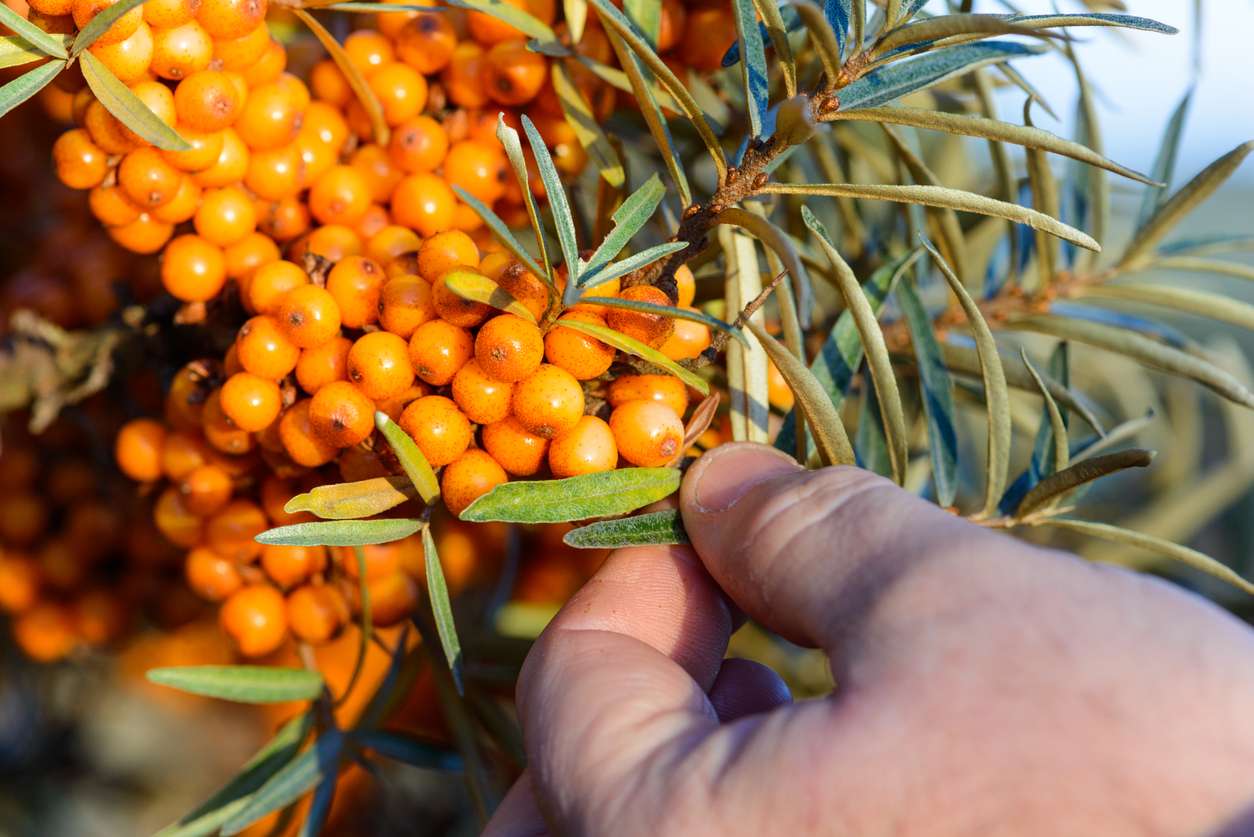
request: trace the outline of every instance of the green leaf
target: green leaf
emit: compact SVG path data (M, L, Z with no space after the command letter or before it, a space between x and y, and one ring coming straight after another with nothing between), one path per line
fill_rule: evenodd
M577 85L570 79L565 60L557 60L550 63L552 84L565 118L582 146L604 180L616 189L622 187L625 181L625 172L619 156L597 120L592 108Z
M559 480L510 482L498 485L489 492L475 500L460 516L462 520L477 522L497 521L521 523L554 523L625 514L669 496L679 488L681 473L675 468L621 468L612 471L583 475Z
M761 343L794 394L797 406L814 438L821 461L826 465L855 465L856 458L845 427L830 397L813 373L785 347L751 319L747 324Z
M1018 57L1025 57L1040 54L1041 49L1010 42L987 41L944 48L907 60L895 62L874 70L838 91L842 110L848 110L885 104L908 94L928 88L946 80L980 67Z
M439 482L431 466L412 438L382 411L375 411L375 426L382 434L392 448L406 475L426 504L431 505L440 494Z
M308 492L294 496L284 505L284 511L290 514L308 512L324 519L342 520L370 517L384 512L418 496L412 489L407 478L399 476L388 476L353 482L318 486Z
M1018 25L1008 17L999 15L959 13L926 18L892 30L875 45L875 54L882 56L897 50L921 46L925 47L940 39L961 36L987 37L994 35L1032 35L1039 29L1046 28Z
M1027 148L1027 167L1033 206L1050 217L1057 217L1061 214L1059 193L1057 181L1043 153L1039 149ZM1038 229L1036 233L1036 252L1038 275L1036 286L1038 292L1046 290L1052 283L1062 259L1059 242ZM1024 120L1028 127L1032 128L1029 99L1024 106Z
M423 768L444 771L461 771L463 767L461 759L454 753L427 742L409 733L379 730L355 732L352 739L361 747L373 750L380 755L407 765Z
M793 242L787 234L765 217L737 207L728 207L715 218L715 223L735 225L747 231L777 256L795 284L798 315L802 321L808 323L810 310L813 305L813 293L809 276Z
M570 530L563 537L563 542L569 546L582 549L614 549L633 546L685 544L689 542L678 510L672 509L594 523Z
M796 11L809 36L810 43L819 57L827 84L834 84L840 77L841 56L847 35L847 25L844 29L830 24L819 7L809 0L798 0L792 6ZM849 0L825 0L824 8L832 8L834 4L847 4ZM738 43L733 43L731 50L738 50Z
M405 538L417 532L423 525L421 521L412 519L372 519L362 520L321 521L295 524L273 528L256 536L255 540L259 543L270 545L308 546L360 546L387 543Z
M563 259L569 274L576 275L580 258L573 218L565 190L546 146L530 118L523 114L521 120L546 191L547 198ZM569 298L576 289L575 281L569 281L565 290Z
M1161 258L1149 263L1138 269L1144 270L1153 269L1202 273L1209 273L1254 281L1254 265L1220 260L1181 256Z
M744 343L745 338L735 326L698 310L613 297L592 297L581 297L582 303L655 314L672 319L681 319L701 323L713 329L725 332Z
M597 273L586 276L580 288L590 288L605 284L688 247L687 242L674 241L652 246L617 262L606 265Z
M495 282L474 270L455 270L443 275L442 280L447 288L461 298L482 303L497 309L515 315L533 324L537 321L531 310L517 300Z
M60 36L47 33L5 4L0 4L0 24L11 30L17 37L39 50L43 54L53 58L64 59L68 58L68 53Z
M552 29L522 8L514 6L500 0L447 0L447 5L459 8L482 12L515 28L528 37L544 42L556 41L557 37Z
M11 35L0 36L0 68L5 68L24 65L45 59L46 53L29 45L24 39Z
M1254 305L1220 294L1185 288L1152 284L1125 283L1093 285L1083 289L1081 296L1088 297L1123 300L1162 307L1204 317L1254 331Z
M623 9L626 15L636 26L648 41L650 45L656 49L660 33L662 6L661 0L623 0Z
M1151 451L1133 449L1090 458L1060 470L1044 478L1026 494L1015 511L1015 517L1021 519L1038 510L1076 488L1110 474L1129 469L1149 467L1154 457Z
M4 115L33 96L46 86L66 67L65 60L53 60L39 66L19 76L0 87L0 116Z
M581 259L577 283L582 286L599 271L607 267L612 260L618 256L630 241L654 215L665 193L665 188L655 172L644 184L627 197L610 218L614 225L585 265Z
M756 11L752 0L731 0L742 59L739 64L742 82L746 95L750 136L756 138L762 135L769 104L769 85L764 43L758 26Z
M441 646L455 686L459 695L464 695L462 651L454 619L447 586L440 559L429 526L422 528L422 538L427 589L431 604L432 612Z
M1051 474L1061 472L1069 466L1070 444L1066 420L1053 397L1042 375L1038 372L1028 356L1025 348L1021 347L1020 354L1025 366L1034 380L1042 397L1045 409L1045 420L1037 436L1037 443L1033 452L1033 464L1036 465L1038 454L1036 447L1042 448L1039 456L1043 457L1045 446L1052 450L1052 466L1039 467L1038 473ZM1069 354L1068 344L1062 341L1055 350L1055 358L1062 358L1064 365ZM1064 367L1064 373L1069 375Z
M519 243L503 220L487 206L459 186L454 185L453 189L460 200L468 205L485 223L499 242L529 271L538 277L547 278L547 273L527 250ZM534 204L527 191L529 211ZM526 176L525 162L522 177Z
M131 10L141 5L146 0L119 0L95 15L78 33L74 40L69 54L71 58L76 57L98 40L114 23Z
M852 12L852 4L856 0L824 0L823 11L827 22L834 33L839 47L837 58L843 53L848 36Z
M955 419L956 413L953 397L953 385L934 332L931 317L927 314L910 281L902 281L896 287L896 296L908 328L919 371L922 404L927 426L932 472L938 503L945 507L952 507L957 489L958 442Z
M754 0L753 4L762 21L759 29L767 34L778 57L777 65L783 78L786 97L791 98L797 94L795 59L788 38L790 30L789 23L785 21L776 0ZM790 19L795 26L800 26L795 14Z
M79 64L86 82L95 96L106 109L136 134L158 148L165 150L186 150L191 147L181 136L154 113L91 52L84 52L79 57Z
M1101 252L1101 246L1088 235L1054 218L1032 209L962 190L936 186L910 185L821 184L769 183L759 191L764 194L788 194L859 198L870 200L881 200L945 208L1007 219L1048 233L1095 252Z
M313 715L309 712L305 712L285 723L272 739L245 764L240 773L194 811L159 832L155 837L198 837L216 833L220 826L244 808L254 793L295 756L313 724Z
M862 468L890 479L893 478L892 459L887 438L884 431L884 421L875 391L872 386L863 392L859 408L858 422L853 442L859 464Z
M639 341L606 326L574 319L565 319L561 321L563 328L568 328L583 332L619 350L643 359L663 369L679 378L703 395L709 394L709 384L705 379L667 357L659 351Z
M1195 88L1190 86L1173 112L1166 126L1152 170L1153 178L1159 184L1145 190L1135 228L1142 229L1168 196L1167 190L1173 180L1179 154L1180 144Z
M338 776L335 772L325 776L317 786L297 837L318 837L321 833L332 806L338 781Z
M150 669L146 674L147 679L151 682L194 694L245 703L273 703L316 699L323 692L324 684L321 674L312 670L283 668L271 666L226 666L206 665Z
M367 82L362 71L349 57L343 47L329 31L309 12L301 8L293 8L290 12L305 25L328 53L366 113L371 126L371 133L375 142L383 147L387 146L390 135L390 129L386 120L382 106L377 95Z
M338 731L332 729L326 731L315 741L314 745L291 761L270 778L252 797L244 808L224 824L221 832L224 836L237 834L258 820L295 802L324 780L334 777L338 772L340 755L344 738Z
M1037 28L1074 27L1112 27L1125 28L1171 35L1178 34L1178 29L1151 19L1134 15L1107 13L1085 13L1081 14L1047 14L1006 16L1008 21L1021 25L1030 25Z
M1240 576L1230 568L1213 558L1190 548L1173 543L1164 539L1108 524L1065 518L1048 518L1032 524L1058 528L1118 543L1129 545L1182 563L1234 586L1248 594L1254 595L1254 584Z

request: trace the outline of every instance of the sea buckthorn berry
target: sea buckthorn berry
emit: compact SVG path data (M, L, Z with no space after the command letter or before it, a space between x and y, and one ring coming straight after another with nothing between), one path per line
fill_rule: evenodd
M142 21L133 33L124 40L108 44L93 43L89 50L124 84L131 84L145 77L151 66L156 66L156 53L153 34L148 25Z
M578 381L567 371L551 364L542 364L533 373L516 384L512 400L512 413L527 430L547 439L551 439L574 426L583 414L585 402L583 390Z
M163 79L179 80L207 69L213 58L214 42L210 35L194 20L176 27L157 30L153 39L151 69L154 74Z
M684 427L678 415L667 405L652 401L635 400L627 402L615 408L611 414L610 425L619 452L624 459L634 465L642 467L661 467L670 463L682 450L684 435Z
M589 380L598 377L608 371L615 357L615 349L582 332L560 326L563 321L573 321L605 326L605 320L596 313L585 311L572 311L563 315L544 337L545 360L571 373L577 380Z
M201 518L193 513L187 508L183 497L176 487L171 486L166 488L158 497L153 507L153 520L160 533L170 542L177 546L189 548L198 544L202 536L203 527Z
M8 553L0 555L0 609L10 613L20 613L32 607L39 600L39 569L33 560L25 556Z
M435 316L431 287L426 281L417 276L405 275L388 280L383 286L379 300L379 323L387 331L406 339L410 338L417 328Z
M350 34L343 42L343 48L353 65L364 75L368 76L374 71L394 60L394 49L390 39L378 32L367 29L361 29Z
M487 205L491 205L504 194L505 184L510 176L504 153L497 147L473 140L464 140L451 145L444 162L444 177L450 186L458 186Z
M280 254L277 244L270 237L258 232L252 232L224 249L227 276L241 282L247 279L249 289L251 289L251 279L256 270L261 267L279 260Z
M115 459L120 470L127 476L138 481L147 482L160 478L162 474L161 463L161 452L166 436L164 427L157 421L150 419L135 419L124 425L118 433L115 442Z
M243 36L258 26L264 23L267 11L267 0L202 0L196 19L215 39L229 40Z
M274 201L295 197L305 186L307 170L304 150L297 140L283 146L251 153L244 181L245 186L260 198Z
M78 639L74 616L67 606L51 602L40 602L18 616L13 622L12 629L14 641L24 654L37 663L52 663L63 659L73 651Z
M366 586L371 603L371 622L376 627L391 627L409 619L419 603L419 592L416 582L405 573L397 572L371 582Z
M221 71L207 70L189 75L180 81L174 92L174 100L178 121L196 130L206 132L218 131L228 127L237 119L244 103L243 97L229 74Z
M322 644L334 638L348 621L351 615L349 605L340 591L330 584L311 584L298 587L287 597L287 619L293 635L299 640L313 644Z
M200 429L204 402L209 390L205 380L205 374L198 363L194 362L186 365L176 372L170 383L165 402L165 418L170 425L179 430L191 431Z
M222 133L223 143L218 159L211 167L192 175L198 184L204 187L220 187L235 184L244 177L248 169L251 155L247 147L233 130L227 129Z
M475 346L475 357L479 366L486 374L501 381L516 382L530 375L538 368L544 357L544 340L539 329L535 324L513 314L501 314L486 322L476 335Z
M201 5L201 0L148 0L142 6L144 20L152 27L156 29L167 29L179 26L194 19Z
M262 548L260 561L262 568L271 581L283 589L290 589L305 582L325 569L327 564L327 555L326 548L321 546L289 546L267 545Z
M326 289L336 301L340 311L342 325L349 328L360 328L375 321L378 316L380 293L385 277L383 269L373 260L360 256L350 256L339 261L327 276Z
M72 14L73 0L34 0L34 2L28 4L31 10L45 17L64 17Z
M687 388L679 378L668 375L641 374L620 376L611 382L608 391L608 400L611 406L616 408L630 401L640 400L658 402L667 406L680 417L687 410L688 400Z
M511 40L522 40L526 37L524 33L494 16L481 12L474 11L467 15L468 30L477 42L488 45ZM509 5L526 12L546 23L552 23L555 15L555 8L552 0L505 0Z
M195 468L180 480L178 487L184 498L185 505L192 513L203 516L207 516L219 511L230 499L234 488L230 475L217 465L207 464Z
M306 467L318 467L331 461L338 452L338 448L326 441L314 430L310 416L311 399L306 399L297 402L283 413L279 421L279 436L284 449L290 459L297 464Z
M303 251L321 256L331 262L337 262L345 258L360 254L363 248L362 238L355 230L347 226L332 224L316 228L309 234ZM290 258L304 257L298 247L293 246Z
M659 348L662 353L672 360L681 360L697 358L710 344L711 338L709 327L703 323L690 320L674 319L672 333Z
M404 24L396 36L396 47L397 57L422 75L432 75L443 69L450 62L457 44L456 30L446 14L438 12L421 12Z
M183 172L191 173L203 171L217 163L222 150L225 135L221 132L202 132L193 130L178 124L176 128L182 138L191 145L190 149L182 151L163 150L162 154L171 165Z
M445 321L463 328L474 328L485 322L496 311L492 307L480 302L462 297L450 289L442 279L433 283L432 292L433 305L438 316Z
M338 163L338 152L329 144L322 141L315 135L307 133L302 130L291 145L299 155L300 169L300 184L306 185L315 181L323 174Z
M371 202L370 183L363 174L350 166L338 165L326 171L313 183L309 196L309 208L314 217L324 224L354 225L367 210Z
M268 528L268 521L260 507L254 501L235 498L206 521L205 534L208 546L224 557L241 562L254 560L261 552L262 546L253 539Z
M261 60L271 43L268 27L263 23L235 39L216 39L213 44L213 59L223 69L229 71L243 71Z
M267 584L254 584L242 588L231 595L224 603L220 611L220 620L223 628L242 654L247 657L261 657L278 650L287 638L287 612L286 603L281 593L275 588Z
M190 177L184 176L180 179L178 190L170 201L152 211L153 215L160 221L176 225L192 219L196 212L201 200L202 190Z
M332 59L323 59L315 64L310 72L310 86L315 99L338 108L343 108L353 99L354 94L347 80Z
M460 369L452 380L451 393L454 400L471 421L480 424L488 424L504 420L509 414L513 389L513 385L488 375L475 360L471 360Z
M423 75L405 63L393 62L372 71L367 80L367 84L377 97L382 108L385 120L391 126L398 125L420 114L426 104L428 96L428 85Z
M184 575L188 585L195 594L209 602L220 602L232 595L243 586L243 581L235 562L222 557L209 548L197 547L187 553L184 564Z
M469 421L453 401L445 397L432 395L417 399L405 408L398 423L414 440L430 464L437 468L448 464L458 458L469 446L472 436L472 429Z
M98 101L93 98L87 107L81 120L83 127L89 134L93 142L108 154L123 154L137 147L140 143L136 141L131 132Z
M372 204L355 227L364 240L368 240L381 230L390 225L390 216L385 208L377 204Z
M311 284L306 284L288 291L281 299L275 315L280 327L291 342L302 349L316 346L339 334L341 322L339 309L332 295L326 290Z
M242 368L251 373L272 380L279 380L291 372L296 366L302 351L288 339L276 320L268 315L259 315L248 320L239 330L236 340L237 358Z
M177 299L187 302L210 300L218 294L225 282L225 261L221 249L196 235L184 235L171 240L164 250L161 267L161 277L166 290Z
M550 296L548 286L540 279L516 262L511 261L495 276L485 271L499 286L528 309L539 322L549 307ZM486 256L483 264L487 263Z
M173 225L160 221L148 213L141 213L137 219L129 223L109 228L108 232L111 239L127 250L140 254L150 254L158 252L169 241L174 229Z
M683 58L685 64L695 70L705 72L720 69L723 55L737 38L737 33L734 19L725 8L716 6L702 7L693 6L688 12L681 45L677 51Z
M404 178L397 186L392 195L391 206L393 216L398 224L412 228L426 239L452 227L456 197L444 179L429 173L421 173Z
M220 396L223 410L231 421L240 429L250 432L260 432L277 419L282 406L281 394L275 381L244 371L232 375L223 385Z
M224 453L235 456L244 454L252 449L254 442L252 435L237 426L229 420L221 405L220 390L216 390L207 397L202 415L202 430L206 439L213 448Z
M369 582L386 577L400 571L402 567L402 541L376 545L367 545L362 548L365 570L365 577ZM340 548L338 564L343 570L346 577L355 582L362 576L355 551L347 548Z
M480 258L478 249L471 238L463 232L453 230L434 235L424 241L418 252L418 271L422 277L433 284L437 283L449 270L459 267L475 268Z
M347 380L347 360L352 341L342 336L338 336L320 345L302 350L295 368L298 383L308 393L312 395L331 382Z
M163 442L160 461L162 474L169 480L180 480L210 460L210 449L201 437L188 432L176 431L167 434Z
M384 265L407 253L414 253L420 248L422 241L413 231L399 225L391 224L384 227L373 235L366 241L365 254L378 263Z
M259 228L276 241L286 242L301 236L309 230L311 222L308 210L303 201L293 197L278 200L270 205L264 216L259 218Z
M272 474L262 480L260 488L260 503L269 520L275 525L287 525L299 522L308 522L315 518L308 512L289 513L283 509L287 503L299 492L292 481L280 478Z
M403 173L393 164L386 150L379 145L366 144L359 147L352 155L350 166L364 176L368 184L371 200L380 203L386 203L397 185L403 177Z
M137 7L125 13L100 35L94 43L100 45L117 43L130 37L143 22L143 11ZM80 30L86 27L96 15L113 5L117 0L74 0L71 9L75 26Z
M477 449L470 449L445 467L441 475L441 493L447 508L455 515L460 515L472 502L498 485L509 481L506 472L488 453Z
M252 88L249 92L238 118L233 126L244 142L253 150L271 149L288 144L295 138L300 122L300 111L289 87L280 80Z
M359 388L346 381L330 382L319 389L310 401L309 422L315 433L328 444L338 448L346 448L360 443L370 435L374 428L374 404Z
M544 464L550 443L547 439L530 432L512 417L483 426L481 437L484 448L509 474L516 476L530 476L536 474Z
M82 584L87 574L87 569L75 553L74 546L64 537L53 537L43 543L36 558L41 578L46 586L62 593L70 592Z
M548 64L545 56L530 51L522 41L509 41L494 45L488 52L485 59L486 88L489 96L498 103L509 106L517 106L532 101L543 87L548 77Z
M475 109L484 107L489 101L486 90L486 57L484 49L474 42L462 42L457 45L450 60L441 73L441 81L451 101L460 108Z
M674 277L678 289L676 305L686 308L692 306L696 293L695 277L688 265L681 265L675 270Z
M620 308L609 308L605 314L607 324L613 329L655 348L661 346L672 333L674 326L673 320L660 314ZM645 302L667 307L672 306L669 297L658 288L647 285L640 285L624 289L619 295L621 299Z
M434 386L443 386L449 384L457 372L472 358L474 351L474 341L469 331L439 319L423 323L412 334L409 345L410 359L417 376L425 382Z
M221 247L233 244L256 229L256 211L253 200L239 187L227 187L220 189L206 191L195 214L194 225L197 233L204 239Z
M42 535L47 525L49 513L48 506L40 496L26 492L6 494L4 503L0 505L0 538L9 546L29 546Z
M443 126L429 116L421 115L398 125L392 132L388 147L390 159L400 170L408 174L431 172L438 168L446 157L449 145L448 136Z
M554 438L549 447L548 460L550 469L555 477L562 478L611 470L617 466L618 452L613 432L608 424L599 417L584 415L574 427Z
M408 348L405 339L386 331L378 331L363 335L353 345L349 352L347 360L348 377L370 400L381 401L393 397L411 386L414 380L414 372L408 354Z
M58 178L67 186L76 189L90 189L99 185L104 179L109 170L106 152L95 144L87 131L80 129L73 129L62 134L53 145L53 159Z
M287 49L272 37L259 59L244 69L240 71L244 80L249 87L255 87L278 80L282 75L286 67L287 57Z

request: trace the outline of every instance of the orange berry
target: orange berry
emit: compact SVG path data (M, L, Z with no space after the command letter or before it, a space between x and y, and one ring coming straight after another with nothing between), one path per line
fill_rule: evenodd
M488 94L494 101L507 106L517 106L532 101L544 86L548 78L548 60L543 55L530 51L522 41L507 41L492 46L485 58L485 84Z
M348 377L370 400L381 401L393 397L410 387L414 380L414 372L408 354L408 347L404 339L387 331L378 331L363 335L353 345L349 352L347 360Z
M468 29L477 42L488 45L505 41L526 39L524 33L494 16L481 12L470 12L467 16ZM552 0L505 0L510 5L526 12L546 23L552 23L555 16L555 7Z
M386 209L377 204L372 204L355 227L363 239L369 239L376 233L390 224L390 217Z
M376 144L366 144L359 147L352 156L350 166L366 178L371 199L382 204L388 201L395 187L404 176L392 162L386 150Z
M245 71L262 60L271 43L271 38L267 25L261 23L246 33L234 39L215 39L213 45L213 59L223 69L229 71Z
M291 342L302 349L316 346L331 339L339 333L341 321L339 309L334 297L325 289L307 283L288 291L281 299L275 315L280 327Z
M210 463L193 469L180 480L178 487L183 496L186 507L194 514L205 516L213 514L224 506L230 500L233 490L232 478L221 468Z
M337 224L351 226L357 222L370 206L371 200L370 183L363 174L350 166L340 165L327 170L313 183L309 196L309 208L314 217L324 224Z
M409 344L410 359L417 376L425 382L434 386L444 386L451 382L455 374L473 357L474 343L469 331L442 320L431 320L420 325L412 334Z
M250 90L238 118L233 126L244 142L254 151L276 148L294 141L300 122L299 102L294 100L291 88L281 80L254 87Z
M297 381L306 392L312 395L331 382L347 380L347 360L352 341L342 336L338 336L320 345L302 350L295 369Z
M135 149L126 155L118 167L118 182L130 199L143 209L155 209L173 200L178 192L184 176L166 161L157 149L150 147Z
M322 386L310 400L309 415L310 425L318 436L327 443L338 448L351 447L365 440L374 429L374 404L359 388L346 381L335 381Z
M254 560L261 552L262 546L253 539L268 528L268 521L260 507L254 501L235 498L206 521L205 533L208 546L224 557L241 562Z
M48 522L49 510L43 499L31 493L7 493L4 504L0 504L0 538L9 546L29 546L43 533Z
M202 536L202 519L188 509L182 495L176 488L171 486L165 489L158 497L153 507L153 520L160 533L170 542L176 545L189 548L198 544Z
M353 99L354 94L347 80L332 59L323 59L315 64L310 72L310 87L315 98L320 101L339 108L346 106Z
M231 595L225 602L220 611L220 620L223 628L242 654L247 657L258 657L267 655L279 649L287 637L287 612L285 599L278 590L268 584L254 584L242 588Z
M254 439L250 433L236 426L227 416L221 404L220 390L216 390L206 398L202 418L202 428L206 441L217 450L230 455L241 455L251 450L254 444Z
M549 307L549 290L546 284L519 264L505 257L499 257L507 260L505 266L495 275L484 267L489 264L486 256L480 270L496 281L499 286L527 308L539 322Z
M506 182L510 176L507 160L499 147L472 140L464 140L451 145L444 163L444 177L450 186L458 186L487 205L491 205L504 194Z
M423 75L432 75L443 69L450 62L457 44L457 32L446 14L438 12L421 12L405 23L396 36L396 49L398 58Z
M471 360L460 369L452 380L452 397L462 411L475 423L488 424L504 420L509 414L513 389L513 385L490 376L485 372L478 362Z
M327 276L326 289L336 301L340 311L342 325L351 328L359 328L374 322L378 317L381 289L385 276L382 268L373 260L360 256L350 256L338 262Z
M139 146L131 132L93 97L88 104L81 120L83 126L95 144L108 154L123 154Z
M464 328L474 328L485 322L496 311L492 307L480 302L462 297L447 287L446 283L441 279L434 283L432 289L432 299L434 308L438 316L445 321Z
M273 380L243 371L231 376L223 385L220 396L223 411L237 427L248 432L260 432L277 419L282 406L282 399L278 386Z
M549 447L548 460L550 469L555 477L562 478L611 470L617 466L618 452L614 435L609 425L600 418L586 415L581 417L574 427L554 438Z
M337 262L347 257L361 254L363 245L361 236L352 228L341 225L326 225L313 230L308 237L306 251L321 256L331 262ZM292 258L298 258L297 248L293 247Z
M196 130L206 132L218 131L228 127L237 119L244 104L243 96L228 73L212 70L206 70L189 75L180 81L174 92L174 100L178 121Z
M248 289L251 290L251 280L259 268L279 260L280 254L277 244L267 235L257 232L252 232L224 249L227 276L238 281L248 280Z
M541 364L534 372L516 384L512 400L512 413L526 429L546 439L551 439L574 426L584 412L584 392L578 381L567 371L551 364Z
M373 72L394 60L394 50L390 39L378 32L367 29L361 29L350 34L343 42L343 48L352 63L364 75L368 76Z
M221 133L222 145L217 161L210 167L192 175L198 184L205 187L219 187L232 185L240 181L245 175L249 166L251 155L247 147L233 130L227 129Z
M304 187L309 171L307 167L304 150L299 139L286 145L251 153L244 181L249 190L262 199L275 201L297 196ZM328 157L326 168L334 162Z
M184 576L188 585L195 594L209 602L220 602L232 595L243 586L243 581L236 564L205 547L196 547L187 554L184 564Z
M474 269L479 262L479 251L471 238L463 232L454 230L436 234L424 241L418 252L418 271L423 278L434 285L450 270L459 267Z
M447 155L449 146L448 136L443 126L429 116L420 115L400 124L392 131L388 148L391 161L402 171L409 174L430 172L439 167Z
M108 232L111 239L124 248L134 253L145 254L157 253L169 241L174 229L173 225L160 221L148 213L141 213L137 219L129 223L109 228Z
M560 326L563 321L582 322L605 326L605 320L597 313L576 310L563 315L544 337L545 357L547 361L567 371L579 380L589 380L600 376L609 370L615 356L615 349L585 333Z
M305 582L325 569L327 564L327 552L324 546L289 546L267 545L262 548L260 561L262 568L269 578L282 589L289 589Z
M548 440L530 432L519 423L513 416L484 426L481 435L484 448L509 474L517 476L530 476L536 474L544 464L550 442Z
M166 435L161 450L160 463L161 471L166 478L173 480L180 480L208 461L210 453L209 448L199 436L184 432L171 432Z
M618 308L609 308L604 315L609 327L626 335L655 348L661 346L672 333L674 325L673 319L654 313ZM668 296L658 288L646 284L623 289L619 295L624 300L640 301L671 308L671 302Z
M692 306L695 296L696 289L695 284L695 277L688 265L681 265L675 270L674 277L678 288L677 305L686 308Z
M256 229L256 210L252 200L240 187L227 187L220 189L206 191L195 214L194 223L197 233L204 239L221 247L225 247L238 241Z
M362 550L365 568L365 577L369 582L389 576L401 570L402 548L406 541L400 541L385 544L364 546ZM355 551L347 548L341 548L339 552L339 563L347 578L357 581L361 576Z
M196 212L201 200L202 190L190 177L184 176L180 178L178 190L170 201L152 211L153 215L160 221L172 224L179 224L192 219Z
M162 476L161 453L165 438L165 428L157 421L150 419L135 419L124 425L118 433L115 442L115 459L119 468L126 476L141 482L154 481Z
M285 242L298 237L308 231L311 222L308 211L303 201L299 198L289 197L270 204L265 212L259 215L259 228L276 241Z
M391 201L392 214L398 224L412 228L424 237L428 238L452 227L456 198L450 187L441 177L428 173L409 175L399 183L393 193Z
M216 296L225 282L225 261L221 249L195 235L183 235L174 239L166 246L161 265L161 277L166 290L177 299L188 302L209 300Z
M682 450L684 435L684 427L678 415L667 405L652 401L635 400L627 402L615 408L610 416L610 426L620 454L630 463L642 467L660 467L668 465Z
M437 468L448 464L458 458L469 446L472 436L471 423L453 401L445 397L432 395L417 399L405 408L398 423L414 440L430 464Z
M314 430L310 415L311 398L297 402L283 413L279 421L279 436L284 449L290 459L297 464L306 467L317 467L331 461L338 452L338 448L327 442Z
M426 281L416 276L402 275L387 281L381 292L379 304L379 322L387 331L406 339L410 338L417 328L435 316L431 287Z
M197 21L216 39L229 40L243 36L264 23L267 11L267 0L201 0L200 8L197 14Z
M314 644L322 644L335 637L351 617L349 606L342 593L330 584L311 584L297 588L287 597L287 618L292 634L300 640Z
M402 572L396 572L371 582L366 586L371 603L371 622L376 627L389 627L407 620L418 606L419 592L414 580Z
M212 61L215 45L213 39L194 19L176 27L157 30L153 39L151 71L160 78L179 80L207 69Z
M386 264L407 253L416 252L421 245L422 241L412 230L395 224L390 224L377 231L366 241L365 252L368 257L381 264Z
M95 144L87 131L80 129L73 129L62 134L53 145L53 159L58 178L67 186L76 189L90 189L99 185L104 179L109 170L106 152Z
M143 11L137 7L125 13L105 30L92 45L115 44L128 38L143 24ZM74 0L71 9L75 26L80 30L86 27L96 15L113 5L117 0Z
M131 84L145 78L151 66L156 73L158 54L156 50L153 33L149 26L141 20L138 26L132 34L123 40L112 43L93 43L89 49L121 82Z
M388 125L395 126L415 117L421 112L426 104L428 95L428 84L423 75L405 63L391 62L371 72L366 83L375 94L383 109L384 117Z
M40 571L34 561L27 557L11 553L0 554L0 609L10 613L20 613L30 608L39 600Z
M287 51L281 43L271 38L259 59L244 69L240 71L245 82L250 87L255 87L278 80L282 75L286 67Z
M684 64L695 70L705 72L720 70L723 55L737 38L737 33L734 20L725 7L714 6L704 7L693 7L688 13L681 46L677 47L677 53L683 56Z
M445 467L441 475L441 494L448 509L455 515L460 515L472 502L498 485L508 481L508 476L501 466L486 452L476 449L470 449Z
M238 360L242 368L251 374L274 381L280 380L296 368L301 352L286 336L275 319L266 314L250 318L239 330L235 344Z
M687 388L680 379L667 375L640 374L619 376L611 382L608 391L608 400L611 406L616 408L630 401L642 400L656 402L666 405L677 415L682 416L687 409L688 399Z
M193 20L200 6L200 0L148 0L142 6L144 20L155 29L167 29L179 26Z
M662 353L672 360L694 359L700 355L704 349L710 345L711 339L709 327L703 323L690 320L677 319L673 320L673 330L671 334L659 348Z
M537 326L513 314L502 314L491 319L479 330L475 342L475 358L480 368L491 377L508 382L520 381L535 372L544 358L544 340Z
M78 642L73 615L67 606L50 602L40 602L13 620L12 629L14 641L25 655L36 662L51 663L66 658Z

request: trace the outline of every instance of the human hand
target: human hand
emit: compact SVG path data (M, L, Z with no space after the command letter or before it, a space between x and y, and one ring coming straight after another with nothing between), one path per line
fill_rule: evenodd
M732 444L708 452L693 465L683 483L679 504L694 549L651 547L616 551L540 637L524 665L517 694L529 765L487 827L490 835L849 834L1254 834L1254 632L1218 608L1167 583L1022 543L964 521L868 473L845 467L805 473L791 459L760 445ZM745 614L795 642L827 652L838 688L826 699L792 703L780 677L757 663L723 658L736 618L728 599Z

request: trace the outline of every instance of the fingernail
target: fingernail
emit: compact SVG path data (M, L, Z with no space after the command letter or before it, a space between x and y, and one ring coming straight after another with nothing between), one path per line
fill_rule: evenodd
M786 454L768 446L750 443L734 443L718 447L700 457L694 467L692 478L696 480L692 495L696 510L707 513L716 513L728 510L754 487L770 479L803 470L797 462Z

